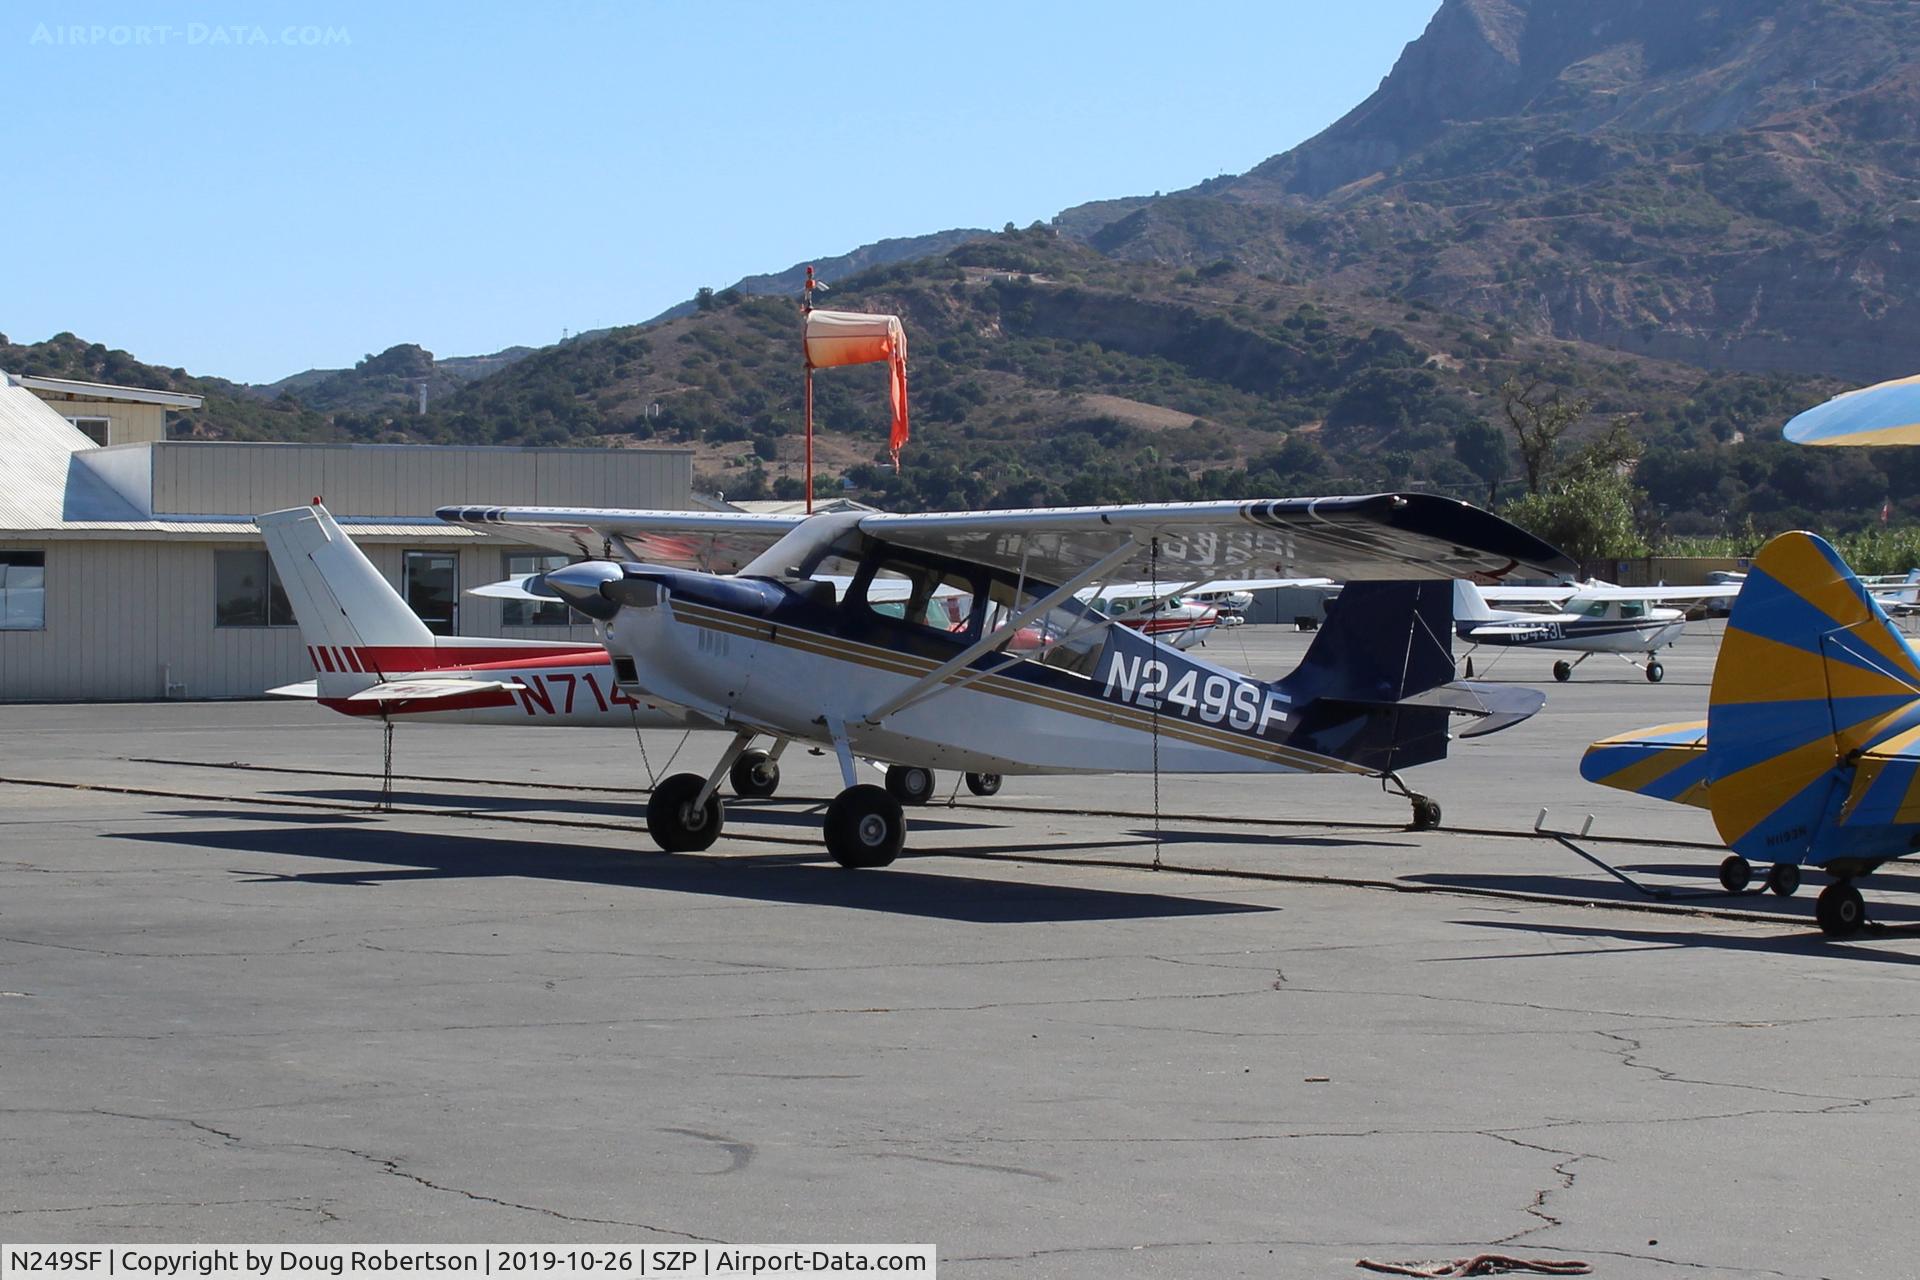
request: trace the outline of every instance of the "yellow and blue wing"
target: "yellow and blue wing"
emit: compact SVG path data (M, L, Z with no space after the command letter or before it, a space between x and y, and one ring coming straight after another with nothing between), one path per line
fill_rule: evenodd
M1845 393L1801 413L1787 423L1783 433L1787 440L1802 445L1842 446L1912 445L1920 442L1920 375L1882 383Z

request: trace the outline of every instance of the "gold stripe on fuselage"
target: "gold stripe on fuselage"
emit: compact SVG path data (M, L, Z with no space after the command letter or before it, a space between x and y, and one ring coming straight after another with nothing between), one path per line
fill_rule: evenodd
M995 696L1146 732L1156 732L1190 744L1312 772L1343 772L1372 777L1375 771L1341 760L1191 722L1107 701L1089 694L1077 694L996 675L969 678L965 687ZM675 599L670 605L675 617L691 625L912 678L922 677L940 665L937 661L785 625L767 624L706 605ZM950 673L943 683L952 686L972 671Z

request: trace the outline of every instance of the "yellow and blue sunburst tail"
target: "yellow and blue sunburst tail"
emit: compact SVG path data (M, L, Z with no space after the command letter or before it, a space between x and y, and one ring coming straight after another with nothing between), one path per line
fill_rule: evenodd
M1596 783L1663 800L1707 809L1707 722L1703 720L1657 726L1597 741L1589 746L1580 763L1581 777Z
M1756 558L1731 613L1713 679L1708 715L1707 798L1718 832L1732 850L1752 860L1821 863L1843 860L1877 861L1903 853L1914 830L1901 815L1917 807L1911 795L1919 755L1908 755L1920 732L1920 661L1831 546L1811 533L1788 533L1771 540Z
M1920 376L1911 376L1847 392L1799 414L1787 423L1782 433L1789 442L1819 446L1857 446L1912 445L1920 442Z

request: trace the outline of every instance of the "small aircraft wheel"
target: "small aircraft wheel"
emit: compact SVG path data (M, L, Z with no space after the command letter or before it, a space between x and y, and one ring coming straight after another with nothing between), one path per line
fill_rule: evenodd
M1831 884L1820 893L1816 903L1816 919L1824 934L1834 938L1851 936L1859 931L1865 923L1864 902L1859 892L1848 882L1843 880Z
M1650 661L1645 669L1646 680L1651 683L1660 683L1664 675L1663 666L1657 661Z
M1723 860L1719 867L1719 881L1729 893L1739 893L1745 890L1751 882L1752 869L1748 859L1733 853Z
M737 796L745 798L766 798L775 795L780 781L780 768L767 751L755 749L742 752L731 767L729 775L731 787Z
M883 788L864 784L841 791L829 804L825 820L825 838L828 851L840 865L849 869L882 867L891 863L903 847L906 825L901 803Z
M890 765L886 772L885 790L903 805L924 805L932 798L935 788L935 778L932 770L914 766Z
M1554 679L1559 682L1566 682L1571 678L1572 670L1572 665L1565 661L1556 661L1552 669Z
M707 780L698 774L686 773L671 776L660 783L651 794L647 807L647 825L650 836L661 850L672 853L701 851L710 847L718 838L724 822L724 808L717 793L709 797L707 804L695 810L693 803Z
M1790 863L1775 863L1767 875L1767 888L1776 895L1782 897L1790 897L1795 894L1801 883L1801 873L1798 866Z
M1002 784L1002 776L998 774L967 772L963 778L969 791L976 796L993 796L1000 791Z
M1416 796L1413 800L1413 815L1412 826L1414 830L1431 830L1440 827L1442 810L1438 802L1426 796Z

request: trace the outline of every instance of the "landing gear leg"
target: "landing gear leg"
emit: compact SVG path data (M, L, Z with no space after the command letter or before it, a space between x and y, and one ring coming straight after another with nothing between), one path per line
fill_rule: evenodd
M1823 890L1816 901L1816 920L1825 935L1832 938L1849 937L1859 932L1866 923L1863 897L1848 879L1839 879Z
M1570 662L1565 660L1555 661L1552 671L1555 680L1559 682L1566 682L1570 679L1574 670L1592 654L1583 653Z
M1383 789L1390 788L1408 800L1412 807L1411 829L1418 831L1436 829L1441 825L1442 811L1438 802L1427 796L1411 791L1395 773L1390 772L1382 776Z

